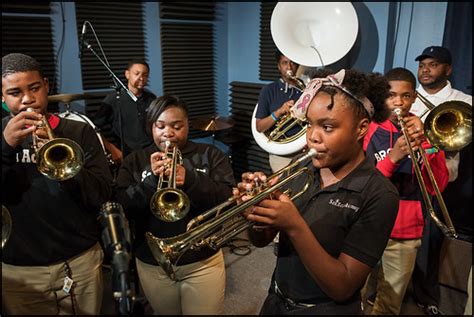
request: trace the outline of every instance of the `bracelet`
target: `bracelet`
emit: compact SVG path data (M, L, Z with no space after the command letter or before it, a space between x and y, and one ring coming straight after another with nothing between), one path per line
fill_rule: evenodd
M436 153L440 151L438 149L437 147L430 147L432 148L427 148L425 149L425 153L430 154Z
M271 114L272 119L275 121L279 120L278 119L278 118L273 111Z

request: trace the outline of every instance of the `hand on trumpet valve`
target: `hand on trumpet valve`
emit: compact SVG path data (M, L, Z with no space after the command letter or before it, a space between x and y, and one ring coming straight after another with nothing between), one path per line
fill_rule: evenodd
M31 111L21 111L16 115L11 118L7 124L3 132L5 140L11 147L15 148L23 143L27 136L33 133L37 128L37 126L41 125L43 116L41 114Z
M294 212L298 213L290 198L278 189L268 195L265 199L246 209L242 214L247 220L256 222L255 227L261 229L269 226L273 226L280 229L291 226L295 221L287 220L288 216ZM233 189L233 195L237 198L237 202L241 203L251 199L261 191L272 186L278 182L278 177L273 177L269 179L261 172L254 173L248 172L242 175L242 182L238 183L237 187Z
M171 164L171 159L167 157L165 153L161 152L154 152L150 157L150 161L152 173L157 176L163 174L163 173L167 167L167 166Z
M156 176L163 175L169 177L171 172L172 159L165 153L161 152L155 152L150 156L151 172ZM185 181L185 175L186 171L183 165L176 165L176 186L183 186Z

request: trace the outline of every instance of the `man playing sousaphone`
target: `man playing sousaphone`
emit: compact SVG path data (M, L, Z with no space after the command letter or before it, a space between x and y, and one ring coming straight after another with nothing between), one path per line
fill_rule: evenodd
M253 245L261 247L267 245L279 231L280 233L279 253L268 295L259 314L362 314L359 291L372 268L381 257L396 217L399 199L396 188L365 158L362 143L371 120L382 121L390 114L385 107L385 100L388 95L388 85L385 79L377 74L364 74L354 70L342 71L324 78L320 75L309 83L294 108L294 115L307 121L308 125L306 137L308 147L318 153L304 165L314 174L314 179L305 193L293 203L284 193L276 192L273 199L263 200L248 211L247 219L261 223L248 231ZM263 181L266 177L261 173L245 173L233 194L247 201L246 190L253 187L256 179ZM290 189L301 187L302 178L298 177L289 185Z
M284 115L288 113L296 100L301 96L301 88L298 81L294 78L299 65L294 62L277 50L275 54L278 70L280 75L279 79L265 86L261 91L258 100L257 110L255 115L256 119L256 130L261 133L266 131L273 127L278 120ZM270 166L273 172L277 171L288 164L296 153L291 153L289 157L276 155L270 153L269 158ZM299 128L296 126L288 131L287 135L292 135L298 132Z

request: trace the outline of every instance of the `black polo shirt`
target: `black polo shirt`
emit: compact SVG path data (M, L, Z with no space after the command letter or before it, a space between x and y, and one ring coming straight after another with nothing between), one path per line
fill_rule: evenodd
M399 198L397 191L390 181L377 170L367 159L341 181L321 190L319 170L314 167L310 159L306 164L314 178L310 187L300 198L295 200L295 204L317 239L324 249L336 259L342 252L372 267L377 263L384 251L397 215ZM331 301L309 274L292 245L288 237L284 232L280 232L278 258L273 277L284 295L298 302L309 303L317 303ZM290 184L294 192L300 189L306 177L304 173Z

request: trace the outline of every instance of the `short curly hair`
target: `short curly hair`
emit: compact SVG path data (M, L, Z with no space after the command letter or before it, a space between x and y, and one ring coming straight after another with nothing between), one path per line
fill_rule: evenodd
M416 79L413 73L407 69L402 67L398 67L390 70L385 74L385 78L386 78L388 82L393 81L404 81L410 83L414 91L415 89L416 91Z
M24 72L35 71L39 72L40 76L44 78L44 74L41 66L39 62L31 56L20 53L11 53L2 57L2 79L9 75L20 72Z
M390 111L386 106L385 102L389 95L389 85L387 80L382 74L374 72L370 73L366 73L353 69L346 69L343 84L344 87L349 90L352 94L358 98L366 97L370 100L374 107L374 115L372 120L378 123L382 122L388 119L390 115ZM368 114L361 103L347 95L348 99L354 107L356 116L359 119L366 118L370 119ZM322 78L335 73L332 69L326 68L321 68L313 71L309 76L311 78ZM332 86L323 86L321 90L333 96L342 91Z

